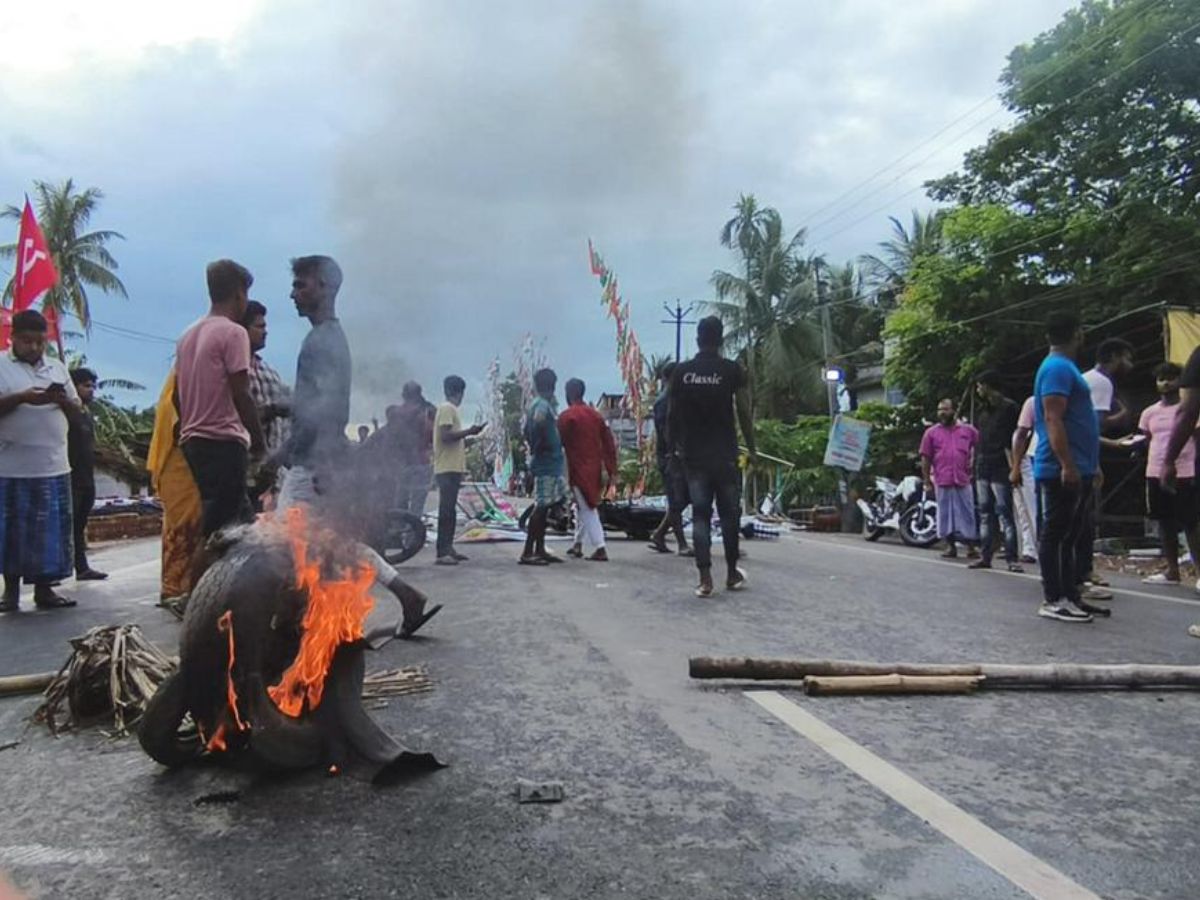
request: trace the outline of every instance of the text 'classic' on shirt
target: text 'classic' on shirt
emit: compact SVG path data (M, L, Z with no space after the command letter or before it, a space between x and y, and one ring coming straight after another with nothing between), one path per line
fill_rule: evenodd
M734 404L735 394L746 384L744 370L737 362L723 358L718 354L701 351L694 358L678 365L674 371L669 392L669 436L673 448L687 461L696 464L736 462L738 454Z
M228 318L214 315L205 317L192 325L178 341L176 367L180 417L180 442L195 438L223 441L236 441L248 447L251 440L234 404L230 381L231 376L249 370L251 362L250 339L245 329Z

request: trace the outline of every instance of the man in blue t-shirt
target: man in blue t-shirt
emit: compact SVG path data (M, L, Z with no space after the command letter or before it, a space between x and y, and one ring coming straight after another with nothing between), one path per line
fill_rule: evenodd
M1051 350L1037 371L1034 390L1035 429L1039 440L1034 461L1034 474L1041 501L1043 520L1039 549L1044 600L1038 612L1041 616L1067 622L1090 622L1097 609L1081 601L1079 589L1087 563L1086 555L1079 552L1099 461L1099 427L1089 388L1073 359L1082 344L1082 331L1077 316L1063 312L1050 315L1046 328Z

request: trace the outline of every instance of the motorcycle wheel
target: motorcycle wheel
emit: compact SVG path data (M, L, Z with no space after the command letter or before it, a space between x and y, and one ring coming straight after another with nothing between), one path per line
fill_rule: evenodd
M389 564L399 564L414 556L426 543L427 536L425 523L421 516L404 510L390 510L387 516L387 525L382 547L379 551Z
M937 523L936 504L930 503L920 503L907 510L901 517L898 530L903 543L909 546L925 548L933 545L937 540Z

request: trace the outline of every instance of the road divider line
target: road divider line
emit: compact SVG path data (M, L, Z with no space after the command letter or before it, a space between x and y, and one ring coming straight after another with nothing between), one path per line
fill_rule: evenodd
M748 691L747 696L786 725L885 794L1023 891L1038 900L1100 900L1099 896L1008 839L968 813L809 712L774 691Z
M928 558L923 555L885 550L868 544L860 545L834 539L817 540L821 546L834 547L855 552L865 552L963 571L967 571L959 564L939 559ZM1115 593L1187 606L1200 606L1200 599L1192 599L1173 597L1111 585L1107 588ZM1000 569L983 570L983 575L1004 576L1036 581L1040 583L1040 576L1032 573L1015 573ZM972 570L970 574L974 575L977 570Z

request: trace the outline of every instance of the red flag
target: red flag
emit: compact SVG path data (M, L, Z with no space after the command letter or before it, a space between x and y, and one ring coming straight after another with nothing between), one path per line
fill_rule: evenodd
M0 350L7 350L11 344L11 321L12 311L6 307L0 307Z
M55 269L46 240L37 222L27 197L19 228L17 263L14 287L14 313L30 308L39 297L58 283L58 274Z
M58 313L55 308L47 304L43 306L43 314L47 324L47 340L57 342L61 348Z

